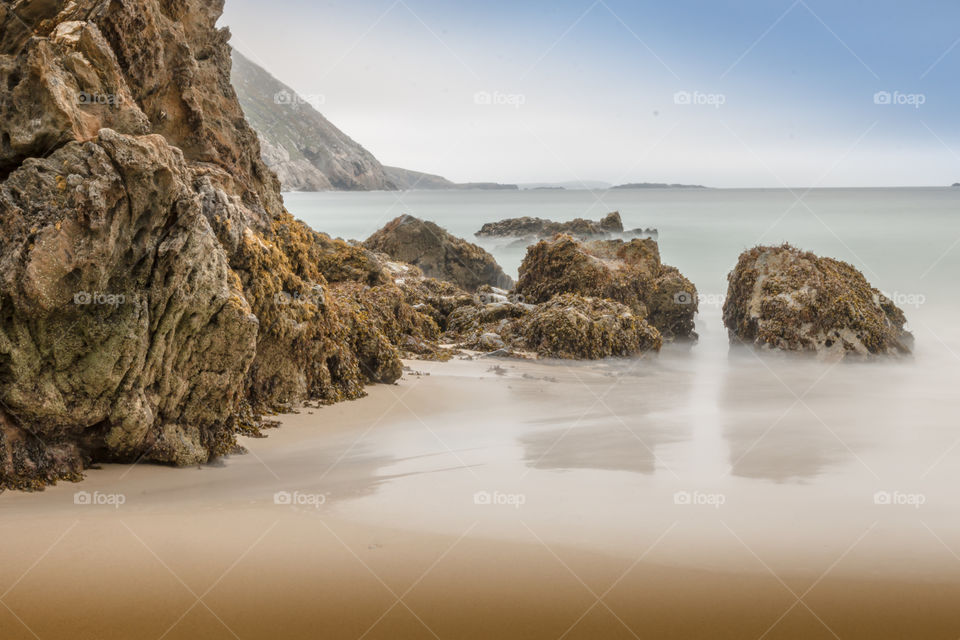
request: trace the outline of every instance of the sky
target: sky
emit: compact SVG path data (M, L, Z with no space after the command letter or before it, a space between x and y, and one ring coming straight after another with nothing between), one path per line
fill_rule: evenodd
M805 187L947 185L960 180L960 3L953 0L659 0L488 0L483 2L410 0L228 0L220 25L231 28L233 46L319 106L323 114L385 164L439 174L456 181L543 182L578 181L687 183L721 187Z

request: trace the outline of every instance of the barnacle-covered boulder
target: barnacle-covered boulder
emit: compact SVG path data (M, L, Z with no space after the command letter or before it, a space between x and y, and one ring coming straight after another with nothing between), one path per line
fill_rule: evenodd
M587 297L605 298L626 305L635 315L646 320L660 332L665 340L695 340L694 319L698 309L696 287L675 268L662 264L657 243L653 239L601 240L585 243L567 235L558 235L551 239L542 241L529 248L521 267L516 292L532 303L548 302L556 294L574 293Z
M606 299L587 297L567 293L555 296L549 302L538 305L522 322L522 334L527 348L545 357L577 359L596 359L613 356L633 356L646 351L659 351L662 345L662 338L659 332L625 305Z
M817 256L785 244L777 247L761 246L745 251L728 277L729 287L723 311L724 322L733 342L786 351L813 352L834 357L886 355L896 356L910 354L914 337L903 328L906 322L904 313L868 282L861 272L846 262Z

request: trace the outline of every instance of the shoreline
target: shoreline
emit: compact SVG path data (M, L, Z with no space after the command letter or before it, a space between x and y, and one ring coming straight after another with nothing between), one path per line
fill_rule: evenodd
M675 505L670 498L678 486L695 487L714 467L697 452L716 443L690 432L664 435L698 409L676 404L711 394L712 380L683 383L682 357L667 354L631 370L614 361L578 365L497 360L412 361L399 385L374 385L365 399L287 414L266 439L245 439L249 454L229 457L219 465L179 469L146 465L104 465L79 484L62 483L41 493L0 495L0 530L7 541L0 551L0 592L11 611L0 606L0 636L33 638L18 616L42 639L159 637L194 605L164 637L335 638L379 637L536 638L654 637L880 638L955 637L960 630L960 564L920 523L950 542L952 503L932 493L922 510L882 509L861 499L856 491L830 497L837 483L856 486L864 474L854 460L797 483L730 475L714 488L726 498L722 508ZM652 457L598 407L583 412L608 387L606 400L654 450ZM476 488L496 492L522 491L523 505L477 505L471 498ZM77 491L124 494L123 505L75 505ZM278 490L324 496L317 506L277 505L273 497ZM603 603L572 625L616 581ZM871 465L884 459L861 450ZM760 454L776 466L775 451ZM900 450L901 462L912 460L909 450ZM838 375L856 377L853 366ZM555 429L570 431L559 442Z

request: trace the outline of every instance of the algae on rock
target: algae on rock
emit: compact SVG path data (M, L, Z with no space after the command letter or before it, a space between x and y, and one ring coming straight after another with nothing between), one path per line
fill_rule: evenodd
M817 256L785 244L778 247L761 246L745 251L728 277L729 287L723 310L724 321L732 342L751 344L762 348L789 351L807 351L841 358L846 356L905 355L911 353L913 336L903 328L906 322L904 313L866 280L862 273L846 262Z

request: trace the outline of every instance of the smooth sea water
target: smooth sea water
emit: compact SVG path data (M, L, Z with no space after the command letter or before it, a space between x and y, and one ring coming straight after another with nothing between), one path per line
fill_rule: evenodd
M451 413L386 419L360 436L365 455L381 462L371 478L378 490L338 507L353 518L411 523L456 534L476 513L461 497L473 489L495 487L526 496L525 509L483 512L503 536L522 535L527 525L557 542L624 553L637 541L677 522L686 523L670 536L682 545L682 561L701 567L721 567L732 549L749 548L784 570L822 572L851 542L869 534L858 570L907 573L920 580L948 574L960 579L960 532L960 301L960 189L909 188L901 189L694 190L350 193L285 194L287 208L314 228L347 239L363 239L403 212L432 221L469 240L483 223L524 215L563 220L621 212L625 228L657 227L662 258L694 281L701 295L697 344L691 348L667 347L657 357L586 363L563 362L537 364L554 373L504 361L506 375L495 388L479 368L461 377L479 376L475 388L491 396L469 400ZM855 364L731 349L720 315L727 275L744 248L783 242L852 263L902 307L917 341L913 358ZM483 242L507 271L515 276L524 250ZM434 376L461 376L454 365L430 364ZM662 561L678 562L677 546Z
M717 311L726 289L726 277L742 251L755 245L788 242L807 251L848 261L862 271L873 285L901 302L913 330L918 334L918 354L943 353L945 344L960 354L956 311L960 308L957 283L960 273L960 188L892 188L884 189L721 189L565 191L559 190L497 191L453 191L284 193L287 208L312 227L338 238L363 240L394 217L407 214L435 222L452 233L481 245L493 253L503 268L515 278L526 249L506 247L507 242L475 239L474 234L484 223L518 216L531 216L563 221L579 217L598 219L614 209L620 212L626 229L654 227L658 230L662 260L676 267L696 284L702 298L698 329L705 341L726 340Z

